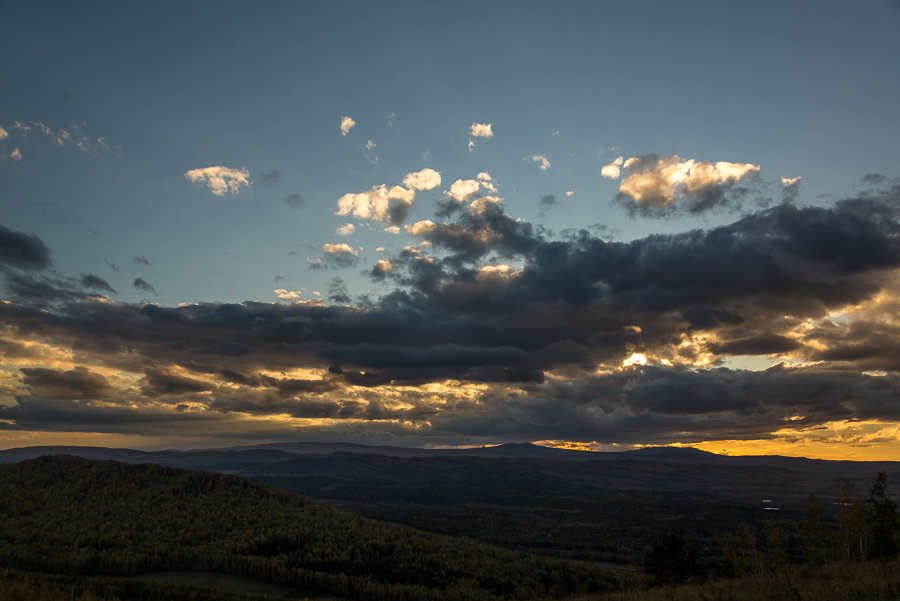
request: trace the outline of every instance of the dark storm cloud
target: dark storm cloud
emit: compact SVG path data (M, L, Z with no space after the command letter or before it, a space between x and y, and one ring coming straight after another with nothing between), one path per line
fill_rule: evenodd
M68 371L63 371L41 368L20 368L24 376L24 383L44 396L57 399L101 399L113 395L114 389L103 375L80 366Z
M34 234L26 234L22 232L10 229L0 225L0 265L28 270L40 270L49 267L51 263L49 249L39 237Z
M154 287L152 285L142 278L136 278L133 283L133 287L138 290L145 292L151 293L155 295L158 294Z
M167 395L209 391L215 388L207 383L186 377L175 375L152 369L146 372L144 381L142 382L141 387L144 394L149 397L157 397Z
M673 437L764 437L788 425L813 426L840 419L897 419L900 415L897 375L863 376L862 369L900 369L895 307L891 302L869 309L871 316L848 322L824 319L831 312L878 300L878 293L900 285L900 192L889 187L823 208L778 205L713 229L646 237L629 242L607 241L582 230L561 240L506 214L499 202L474 200L452 223L417 223L408 228L431 245L400 251L382 277L396 287L373 303L354 306L345 281L332 278L327 295L331 303L204 303L176 307L84 301L84 282L6 274L13 301L0 304L0 322L6 327L0 350L9 360L38 352L32 341L69 350L85 366L67 370L22 368L25 387L18 406L0 410L0 419L13 420L16 427L41 422L40 410L47 410L45 427L64 429L83 422L106 423L102 407L81 407L80 399L100 397L117 406L145 403L156 424L201 410L209 414L207 424L239 424L239 414L379 421L381 431L400 436L416 430L458 440L460 436L542 440L674 441ZM764 372L692 367L704 355L790 355L810 362L815 368L773 368ZM142 377L139 386L120 391L99 373L100 368ZM622 368L633 352L670 363ZM108 423L140 415L116 407ZM409 420L413 425L385 424L386 420ZM514 259L515 268L501 264L504 258Z
M297 209L302 208L305 203L305 199L301 195L297 194L289 194L282 199L289 207Z

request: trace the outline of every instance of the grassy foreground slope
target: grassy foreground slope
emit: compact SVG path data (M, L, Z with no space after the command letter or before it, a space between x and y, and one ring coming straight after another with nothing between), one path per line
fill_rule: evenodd
M565 601L823 601L895 601L900 598L900 559L893 558L888 560L873 560L866 562L837 562L824 567L809 567L785 566L769 573L715 581L650 588L639 586L631 586L615 592L573 596Z
M239 477L156 466L88 460L70 456L48 456L0 467L0 567L55 574L128 576L155 571L190 570L214 571L305 587L354 599L462 600L533 599L614 589L618 584L618 575L588 564L547 559L481 545L470 540L438 536L370 520L295 494Z

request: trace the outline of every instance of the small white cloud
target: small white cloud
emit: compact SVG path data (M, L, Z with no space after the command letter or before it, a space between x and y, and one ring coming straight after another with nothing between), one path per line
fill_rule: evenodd
M227 191L235 194L239 192L241 186L249 186L249 172L245 167L239 170L222 166L216 166L200 169L196 169L188 171L184 175L187 179L193 183L200 183L207 186L211 190L214 195L223 196Z
M327 254L351 254L357 257L359 249L354 249L345 243L341 243L337 244L326 244L322 246L322 251Z
M370 191L356 194L346 194L338 200L338 209L337 214L343 216L351 214L362 220L374 219L383 223L399 224L404 220L412 206L415 196L415 190L409 190L399 186L394 186L389 189L384 184L373 187Z
M356 125L356 121L351 118L344 115L341 119L341 123L340 127L342 136L346 136L352 127Z
M474 150L475 144L471 139L468 143L468 149L470 152Z
M386 260L378 260L373 268L373 273L377 276L382 277L389 273L393 271L394 267L392 262L386 259Z
M424 220L413 224L405 226L406 232L414 236L423 236L435 230L437 226L430 220Z
M336 233L342 236L348 236L354 233L355 229L355 225L348 223L343 226L337 228Z
M560 132L557 130L550 135L553 137L558 136Z
M574 191L567 191L566 194L567 197L572 197L574 195Z
M551 164L547 158L542 155L535 155L530 157L533 161L539 163L539 170L545 171L551 167Z
M476 179L480 180L481 181L492 181L492 178L489 172L481 172L477 174Z
M0 140L4 140L8 138L9 136L8 132L2 127L0 127Z
M302 292L298 291L289 291L285 289L277 289L272 292L280 299L283 300L296 300L302 297Z
M485 124L473 123L470 129L470 132L473 137L484 137L488 138L493 137L492 127L491 124Z
M458 180L452 184L449 192L444 192L457 201L462 202L467 200L477 195L480 190L480 183L475 180Z
M796 185L802 178L800 177L790 178L786 178L782 177L781 180L782 184L786 187L788 187Z
M3 155L2 158L6 158L7 156L10 158L15 161L20 161L22 157L20 150L17 147L13 149L9 155Z
M418 172L410 173L404 178L402 183L408 188L419 190L431 190L441 185L441 177L440 173L430 168L426 168Z
M365 149L370 150L376 146L376 145L372 140L368 140L366 146L365 144Z
M376 248L376 252L381 253L385 252L385 247L381 246L380 246Z
M619 178L624 160L624 156L620 156L610 163L601 168L601 173L602 177L610 179L615 179Z
M394 226L385 227L383 230L384 232L389 233L396 235L399 235L401 231L399 227L399 226L394 225Z

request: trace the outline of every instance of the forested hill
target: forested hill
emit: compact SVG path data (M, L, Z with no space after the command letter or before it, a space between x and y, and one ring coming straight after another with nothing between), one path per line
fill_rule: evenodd
M163 467L151 464L135 465L55 454L0 467L0 567L61 574L96 574L131 575L156 571L187 570L215 571L306 587L354 599L411 599L458 600L528 599L615 588L618 575L587 564L548 559L485 546L469 540L434 535L367 519L301 496L235 476Z

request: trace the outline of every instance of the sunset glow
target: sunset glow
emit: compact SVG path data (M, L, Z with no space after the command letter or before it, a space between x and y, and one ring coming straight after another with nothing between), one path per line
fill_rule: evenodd
M515 442L604 451L679 444L726 454L776 454L841 459L900 459L900 126L895 107L900 89L900 11L889 3L728 5L715 15L698 5L499 2L476 4L275 3L249 12L244 5L167 4L167 11L114 2L97 12L14 0L0 5L0 46L11 59L0 65L0 420L0 448L42 444L191 448L288 441L326 441L437 447L469 447Z

